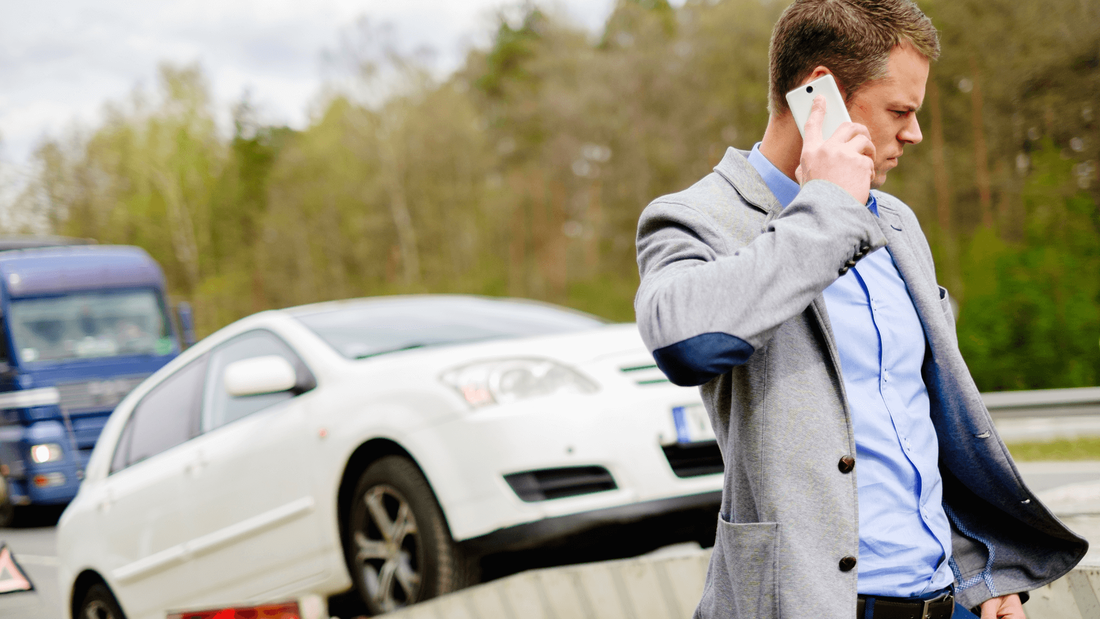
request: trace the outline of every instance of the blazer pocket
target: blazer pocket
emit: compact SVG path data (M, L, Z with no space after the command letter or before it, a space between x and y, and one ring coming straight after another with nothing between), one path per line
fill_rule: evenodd
M778 523L730 523L719 517L714 553L721 553L717 560L712 560L710 579L701 607L710 606L709 602L715 604L711 608L719 613L703 616L750 617L774 617L779 615L778 569L780 532Z

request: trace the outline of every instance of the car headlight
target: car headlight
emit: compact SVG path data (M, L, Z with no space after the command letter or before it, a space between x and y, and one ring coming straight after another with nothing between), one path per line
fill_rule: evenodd
M587 394L596 392L599 388L594 382L575 370L559 363L544 359L521 358L478 362L450 370L441 376L442 381L457 390L470 405L478 407L496 404L505 404L529 398L551 395L572 393Z
M60 445L52 443L46 444L38 444L31 447L30 450L31 459L36 463L45 463L60 460L62 457L62 450Z

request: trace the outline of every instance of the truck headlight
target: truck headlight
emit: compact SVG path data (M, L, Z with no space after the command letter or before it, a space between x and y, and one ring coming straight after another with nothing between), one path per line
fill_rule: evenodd
M63 454L61 445L53 443L38 444L31 447L30 450L31 459L36 463L45 463L60 460Z
M442 381L457 390L470 405L478 407L494 404L505 404L534 397L569 393L588 394L598 391L598 387L594 382L575 370L559 363L544 359L520 358L479 362L463 366L444 373L441 377Z

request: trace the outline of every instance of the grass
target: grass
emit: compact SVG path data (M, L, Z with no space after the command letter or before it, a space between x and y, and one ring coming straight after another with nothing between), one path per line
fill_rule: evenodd
M1100 460L1100 438L1089 437L1070 440L1058 440L1047 442L1008 443L1008 448L1014 459L1021 461L1058 460L1062 461L1073 460Z

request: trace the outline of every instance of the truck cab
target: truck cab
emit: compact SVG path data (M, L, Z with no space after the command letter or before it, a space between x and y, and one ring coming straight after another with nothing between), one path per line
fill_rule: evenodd
M181 352L180 338L169 316L163 271L145 251L137 247L66 244L44 247L14 248L0 241L0 527L9 523L16 505L67 503L75 496L86 464L102 428L113 409L131 389Z

